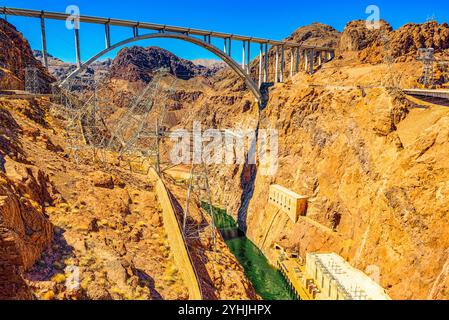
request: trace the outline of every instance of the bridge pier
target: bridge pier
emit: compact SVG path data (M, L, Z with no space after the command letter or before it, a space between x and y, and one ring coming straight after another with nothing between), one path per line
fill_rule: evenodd
M260 46L259 59L259 89L262 85L262 83L263 77L262 79L263 67L263 45L261 42Z
M232 56L232 40L229 36L229 38L224 38L224 53L228 55L228 56Z
M308 70L309 60L309 50L305 49L303 53L304 53L304 69L307 73Z
M139 30L138 25L137 25L133 27L133 34L134 38L137 38L139 35Z
M251 42L249 39L247 42L247 74L250 74L251 70L250 63L251 65Z
M75 39L75 44L76 60L77 68L80 68L82 63L81 62L80 44L79 35L79 30L76 26L74 29Z
M247 70L246 65L246 41L242 41L242 69L246 71Z
M291 54L290 61L291 62L290 65L290 77L293 77L294 73L294 48L291 48L290 53Z
M312 49L308 52L310 52L309 64L310 68L310 73L311 75L314 74L314 65L315 55L315 51L316 50Z
M296 51L296 73L300 72L299 71L300 65L300 50L297 46Z
M204 42L207 42L205 43L211 44L211 35L204 35Z
M321 67L323 61L321 60L323 60L322 53L324 52L320 51L318 53L318 66Z
M42 47L42 51L43 63L46 68L48 68L47 46L46 39L45 20L43 14L41 17L41 31Z
M228 53L229 51L228 55L231 56L232 56L232 38L229 38L228 41L228 48L229 46Z
M283 45L281 48L281 67L280 78L280 82L283 83L284 81L284 77L285 61L285 48Z
M269 60L268 43L265 43L265 52L264 75L264 81L265 83L268 82L268 78Z
M107 23L105 25L105 45L106 49L109 49L111 46L110 29L110 25L111 24Z
M273 82L278 83L279 81L279 76L278 78L279 70L279 46L276 46L276 50L275 73L275 81Z

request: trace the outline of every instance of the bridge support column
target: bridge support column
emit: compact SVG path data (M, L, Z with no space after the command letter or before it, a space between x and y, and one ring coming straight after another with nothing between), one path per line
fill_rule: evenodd
M322 51L318 51L318 65L321 67L323 61L321 60L323 60L322 53L323 53Z
M78 68L82 67L81 66L81 60L80 45L79 34L79 30L76 26L74 29L75 37L75 43L76 59L76 63Z
M264 68L264 82L268 82L268 78L269 60L268 43L265 43L265 51Z
M247 73L250 74L251 70L251 41L248 40L247 45Z
M106 49L109 49L111 46L110 29L110 25L111 24L107 23L105 25L105 45Z
M46 39L45 20L43 14L41 17L41 31L42 47L42 51L43 63L46 68L48 68L47 46Z
M244 41L246 40L242 41L242 69L246 71L246 41Z
M139 30L138 25L137 25L133 27L133 34L134 38L138 37L139 35Z
M290 53L291 53L290 62L291 62L290 65L290 77L293 77L294 73L294 48L291 48Z
M296 49L296 73L300 72L299 71L300 65L300 49L298 46Z
M283 45L281 48L281 65L280 82L282 83L284 82L284 78L285 64L285 48Z
M279 46L276 46L276 55L275 68L275 72L274 76L275 78L274 82L277 83L279 82Z
M309 50L305 49L303 53L304 55L304 70L307 72L309 68Z
M224 38L224 53L228 55L229 56L233 55L232 54L232 42L231 38Z
M309 51L310 55L309 61L310 71L311 76L314 72L314 67L315 53L314 49L312 49Z
M262 85L263 75L262 76L263 70L263 45L261 42L260 46L259 59L259 89Z
M228 41L228 47L229 45L228 54L230 56L232 56L232 38L229 38Z

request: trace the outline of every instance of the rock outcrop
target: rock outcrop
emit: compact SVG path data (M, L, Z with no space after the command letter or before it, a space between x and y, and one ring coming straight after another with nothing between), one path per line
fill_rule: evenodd
M112 61L112 59L108 58L107 59L96 61L90 65L87 69L82 75L83 75L79 82L77 89L81 91L91 90L95 82L101 81L108 75L109 71ZM48 68L49 73L57 79L55 80L61 81L65 79L71 73L77 69L76 64L72 63L65 62L51 55L52 54L47 54ZM41 50L33 50L33 54L36 59L43 63L43 58Z
M45 213L45 205L51 202L48 179L42 172L31 167L16 164L16 168L10 168L7 163L6 174L0 172L0 292L0 299L22 299L31 297L29 290L22 277L22 273L31 267L50 244L52 237L52 226Z
M39 85L39 89L42 93L46 93L50 92L50 85L55 79L51 76L48 73L41 63L34 58L33 53L28 42L21 33L19 33L15 27L3 19L0 19L0 90L23 90L25 87L25 68L36 68L37 72L37 77Z
M152 80L154 72L161 69L165 69L173 75L181 79L187 80L199 75L210 75L214 71L203 65L197 65L190 61L180 58L168 51L157 47L150 47L146 48L135 46L134 47L121 49L112 63L110 78L121 79L133 82L140 81L148 83Z
M407 24L395 31L391 37L391 46L392 54L395 58L406 55L416 55L419 48L434 48L437 54L449 50L449 25L445 23L440 24L434 21L433 21L422 24Z
M211 59L195 59L197 60L192 60L193 63L198 66L208 68L212 74L214 74L221 70L226 68L227 66L228 65L224 62L219 60Z
M440 24L434 21L420 24L409 23L395 30L386 22L381 20L379 29L368 29L365 21L357 20L347 24L342 34L339 46L339 52L357 52L361 62L376 64L384 62L387 57L392 61L409 61L416 58L419 48L434 48L437 55L446 52L449 48L449 25L445 23Z
M291 36L287 37L286 40L294 42L301 43L305 45L312 45L324 47L330 47L334 48L338 46L340 39L341 33L334 28L328 25L320 23L313 23L313 24L299 28L292 33Z
M367 48L373 44L374 42L378 42L382 41L382 37L384 36L387 42L389 33L393 31L393 29L390 24L385 21L381 20L379 23L380 29L368 29L366 20L356 20L348 23L345 28L341 36L340 42L338 47L341 52L352 51L360 51Z

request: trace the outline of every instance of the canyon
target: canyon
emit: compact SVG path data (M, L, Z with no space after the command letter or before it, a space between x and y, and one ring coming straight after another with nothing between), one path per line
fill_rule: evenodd
M336 252L355 267L368 273L374 268L380 274L380 284L393 299L449 299L449 214L448 126L449 110L446 106L407 97L399 89L419 86L422 64L415 59L421 47L434 47L438 58L449 55L449 25L432 22L406 25L396 30L383 21L380 30L367 30L364 21L351 21L341 33L332 27L317 23L297 29L287 40L296 42L337 48L335 59L321 66L313 75L301 72L291 77L286 73L284 83L274 83L267 88L267 101L261 109L242 80L221 64L185 60L157 47L125 47L113 58L88 69L100 98L108 103L100 112L108 127L113 127L129 109L134 97L153 81L160 67L168 70L166 81L170 86L164 102L167 113L161 126L166 130L191 129L195 120L206 128L235 129L277 129L279 136L278 172L272 176L261 175L260 165L212 165L208 167L213 204L226 209L274 266L277 258L275 248L278 244L305 257L309 252ZM127 170L111 152L106 154L107 169L81 150L77 162L70 155L70 146L65 138L67 120L57 100L47 97L18 98L3 95L0 99L0 156L5 159L5 169L0 171L0 286L1 298L32 299L188 299L187 289L173 258L153 182L144 175ZM207 253L210 243L196 240L192 245L206 299L255 299L260 298L222 238L218 236L219 264ZM26 39L10 23L0 20L0 90L24 90L24 66L36 66L44 82L42 92L49 92L51 83L66 76L74 67L54 58L58 67L47 71L34 56ZM268 202L269 187L275 183L308 198L307 214L295 222ZM82 273L81 287L70 292L62 285L71 274L70 265ZM185 202L185 191L172 181L167 187L180 204ZM445 87L449 79L443 68L436 70L439 87ZM161 154L163 162L167 162L171 144L165 140ZM76 89L80 96L89 95L89 84ZM257 74L257 57L251 64L251 73ZM275 68L273 62L268 69L271 76Z

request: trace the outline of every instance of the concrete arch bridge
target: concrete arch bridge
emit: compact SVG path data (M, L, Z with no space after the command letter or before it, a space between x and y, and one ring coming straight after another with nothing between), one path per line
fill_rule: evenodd
M44 65L48 68L48 60L46 30L46 20L74 21L74 34L77 69L59 84L62 86L82 72L92 63L113 50L128 44L144 40L162 38L182 40L199 46L211 52L223 60L239 77L243 79L257 101L261 103L262 97L260 89L264 83L268 83L269 50L274 47L276 49L274 82L283 82L286 67L285 56L285 51L290 49L290 76L299 72L301 63L300 56L304 57L304 67L307 72L313 73L316 57L318 57L317 63L322 64L334 58L334 48L312 46L286 41L259 38L219 32L142 22L107 18L43 11L3 7L0 12L4 17L13 16L29 17L40 19L40 24L42 43L42 52ZM99 24L104 25L105 49L83 62L81 56L81 46L79 30L81 24ZM133 37L111 44L111 26L131 28ZM252 44L259 44L259 62L258 75L252 76L250 70ZM242 62L238 63L233 57L232 44L238 41L242 43ZM220 38L223 42L223 48L217 47L211 40ZM144 30L152 33L140 34Z

